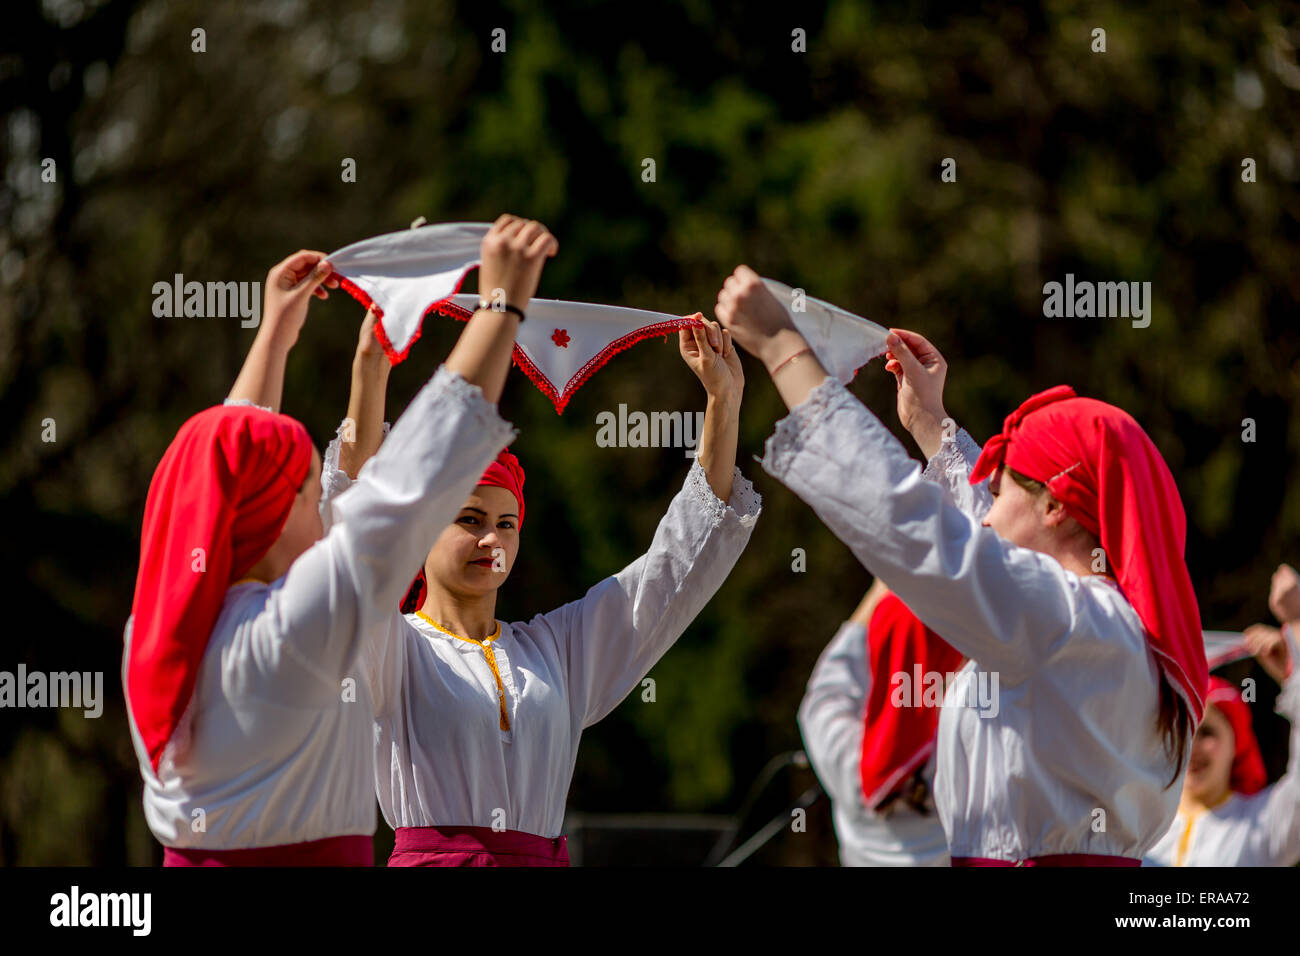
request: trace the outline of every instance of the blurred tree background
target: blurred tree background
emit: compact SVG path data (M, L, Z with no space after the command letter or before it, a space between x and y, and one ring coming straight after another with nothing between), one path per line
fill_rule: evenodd
M1178 478L1189 518L1188 554L1206 628L1238 629L1267 616L1268 576L1279 561L1300 559L1300 496L1285 493L1297 467L1300 256L1297 6L1039 2L954 15L948 4L811 2L776 12L736 0L655 4L438 2L13 0L0 48L0 492L7 633L0 669L103 671L107 704L100 720L54 709L0 712L0 863L151 864L161 855L144 822L120 689L121 630L130 609L144 500L153 468L181 422L226 395L254 333L235 318L154 318L152 285L162 280L263 281L268 267L301 246L327 251L413 221L489 220L507 210L543 220L561 241L538 295L709 314L719 285L738 261L873 319L926 333L949 358L948 411L982 442L1028 393L1062 382L1129 409L1147 428ZM731 812L770 756L800 746L794 715L814 659L869 584L869 576L806 507L752 461L783 409L760 366L748 358L740 462L766 499L753 541L718 596L655 670L656 702L634 695L585 736L569 806L589 812ZM502 411L522 429L515 447L529 472L530 530L498 615L511 620L565 603L639 554L688 467L681 450L597 448L595 418L602 409L703 409L703 393L669 341L652 340L615 359L559 416L522 375L511 376ZM361 309L338 293L314 307L289 365L284 410L303 420L322 447L343 415ZM1045 319L1041 287L1070 273L1096 281L1151 281L1154 305L1148 329L1121 319ZM460 326L436 320L390 385L391 419L448 350ZM824 801L807 836L780 838L758 858L767 863L835 860ZM892 378L873 362L853 387L896 430ZM773 812L809 784L807 771L776 786ZM940 162L956 159L957 182L940 182ZM807 571L792 571L792 549L806 549ZM1243 159L1255 160L1258 182L1242 182ZM493 29L505 29L506 52L491 51ZM344 159L356 160L356 183L341 180ZM43 159L54 159L56 182L41 181ZM57 441L42 442L43 420L55 420ZM656 181L642 181L643 159L655 159ZM192 52L192 31L202 28L207 52ZM1097 27L1106 30L1106 52L1091 51Z

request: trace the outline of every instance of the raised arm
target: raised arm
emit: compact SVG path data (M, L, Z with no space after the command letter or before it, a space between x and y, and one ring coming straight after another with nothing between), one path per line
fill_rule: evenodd
M1257 797L1263 801L1255 822L1257 838L1266 842L1267 855L1275 865L1292 866L1300 861L1300 678L1296 674L1295 662L1300 659L1300 650L1295 635L1297 621L1285 622L1281 630L1256 624L1245 631L1247 646L1266 672L1283 686L1275 705L1276 712L1290 722L1288 765L1283 775ZM1287 592L1289 566L1283 565L1274 576L1270 605L1276 614L1284 617L1300 609L1290 604Z
M782 421L768 444L765 468L805 500L866 568L889 585L917 616L953 646L985 668L1000 670L1009 683L1023 678L1043 656L1053 652L1075 626L1084 590L1059 562L1043 554L1010 544L953 505L950 497L935 484L922 480L917 465L876 417L825 372L794 327L784 309L750 270L740 267L719 295L719 316L741 346L761 357L792 414ZM895 355L902 339L891 333L889 344Z
M266 282L262 319L250 350L226 401L246 402L278 412L281 404L287 355L298 339L312 297L327 298L326 288L336 288L339 284L322 252L300 250L279 263L269 271Z
M704 385L707 395L706 412L697 450L697 457L710 487L720 501L728 501L731 496L733 473L735 469L739 427L738 422L744 382L742 365L732 343L730 333L696 313L703 325L679 331L679 349L683 359Z
M500 311L482 306L485 301L495 300L524 312L537 287L544 262L558 251L558 242L539 222L502 215L484 238L479 272L480 306L474 317L479 319L464 331L447 359L446 366L481 388L486 398L494 403L499 400L509 368L519 316L505 308Z
M366 311L352 365L350 392L347 414L340 432L339 467L350 479L355 479L364 463L376 453L382 441L386 392L391 365L374 333L375 312L373 308Z
M331 503L336 521L327 536L294 561L287 574L273 584L260 659L268 676L288 657L314 672L322 689L334 693L352 665L359 642L371 627L390 618L435 535L452 521L489 461L512 439L513 431L496 413L495 404L508 370L518 318L514 313L479 310L470 320L447 362L415 398L348 493ZM484 266L522 311L536 286L543 259L553 253L556 243L542 225L503 216L484 239Z
M583 598L533 620L554 634L568 667L571 707L584 728L608 714L668 650L723 583L748 541L762 502L734 465L743 379L738 356L727 335L715 324L703 320L702 326L681 331L678 345L683 358L704 384L708 397L700 447L681 491L674 497L647 552L623 570L592 587Z

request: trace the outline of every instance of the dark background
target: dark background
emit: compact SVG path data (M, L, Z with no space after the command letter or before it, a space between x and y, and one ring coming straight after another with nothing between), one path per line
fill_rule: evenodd
M506 210L543 220L562 242L538 295L710 315L718 286L738 261L875 320L924 332L950 360L947 410L982 442L1028 393L1062 382L1130 410L1147 428L1178 479L1188 514L1188 557L1206 628L1239 629L1267 616L1268 576L1280 560L1297 561L1300 497L1290 494L1300 433L1293 407L1300 374L1297 18L1294 4L1159 5L1035 3L955 14L945 5L810 2L779 11L741 2L507 4L286 2L230 3L27 1L6 3L0 46L0 502L5 608L3 669L103 671L108 702L99 721L57 710L0 712L0 863L149 864L161 856L144 823L120 690L121 631L131 602L143 504L152 470L180 423L226 395L254 333L234 319L153 317L155 281L263 281L268 267L302 246L328 251L413 221L489 220ZM748 358L740 462L765 496L765 512L731 579L656 669L657 702L634 695L584 739L569 806L587 812L731 813L770 756L800 746L794 715L814 659L869 584L869 576L803 505L753 463L782 408L760 365ZM515 447L528 471L530 529L497 615L510 620L563 604L640 553L687 468L681 450L597 448L595 418L602 409L703 409L703 393L670 341L652 340L617 358L559 416L522 375L513 374L501 407L522 431ZM289 364L284 405L323 446L344 414L360 307L341 293L315 306ZM1151 281L1153 321L1044 318L1042 285L1070 273L1089 281ZM390 386L391 419L445 355L460 326L435 319ZM792 864L835 860L824 800L811 814L809 834L782 836L757 859ZM894 428L893 381L875 362L860 374L854 390ZM1285 761L1285 723L1255 707L1275 774ZM811 774L791 771L773 782L771 813L809 786ZM944 157L957 159L957 183L939 182ZM493 28L507 30L507 52L490 52ZM807 53L791 52L793 28L807 30ZM791 572L793 548L807 550L807 572ZM44 157L56 160L57 182L39 180ZM341 182L341 161L356 159L357 182ZM1106 53L1091 52L1093 28L1106 29ZM1245 157L1257 161L1257 183L1241 182ZM206 30L206 53L191 52L193 29ZM657 182L641 181L645 157L656 159ZM56 420L57 441L41 441L43 419Z

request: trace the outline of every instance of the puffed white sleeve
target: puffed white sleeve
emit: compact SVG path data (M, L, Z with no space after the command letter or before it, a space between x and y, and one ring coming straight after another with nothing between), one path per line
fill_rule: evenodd
M866 650L866 628L861 624L847 620L817 660L798 711L798 721L806 753L823 787L835 803L862 806L861 762L865 706L871 679Z
M950 435L945 435L937 452L927 463L922 473L922 477L947 489L954 504L964 513L980 522L992 507L992 497L987 479L973 486L968 481L981 452L981 448L963 428Z
M1293 866L1300 861L1300 654L1295 637L1288 628L1284 628L1292 670L1291 674L1284 683L1275 705L1276 712L1290 721L1289 751L1288 764L1284 775L1269 787L1257 823L1262 830L1268 847L1268 855L1278 866Z
M1078 578L1045 554L1012 545L953 504L948 490L921 478L920 469L885 426L837 381L830 377L779 422L766 447L764 468L801 497L871 573L881 578L924 623L985 670L998 670L1006 682L1022 682L1042 659L1056 652L1066 642L1078 617L1083 588Z
M697 460L658 526L648 551L621 571L595 584L582 598L533 619L528 626L553 634L567 671L570 710L585 728L603 718L635 687L686 628L722 585L747 543L761 508L761 498L736 468L731 499L725 504L714 494Z
M478 388L442 366L399 419L388 440L362 468L354 485L332 501L335 523L326 536L294 561L287 574L272 584L265 607L247 631L246 646L232 648L230 679L255 692L260 688L287 701L326 694L338 696L341 680L352 674L361 640L394 617L399 603L436 534L452 521L491 459L514 438L514 432Z

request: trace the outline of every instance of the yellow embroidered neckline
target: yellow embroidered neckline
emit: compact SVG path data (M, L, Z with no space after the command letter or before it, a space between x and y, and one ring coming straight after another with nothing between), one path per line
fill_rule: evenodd
M421 610L417 610L416 615L444 634L481 647L485 658L497 684L499 708L499 725L502 732L511 730L503 681L490 642L500 636L501 630L500 622L496 621L496 630L482 642L456 634L441 626Z
M501 627L499 620L496 623L496 627L495 631L481 642L455 633L440 625L422 610L417 610L416 615L439 631L447 635L461 640L480 645L488 643L500 637Z

